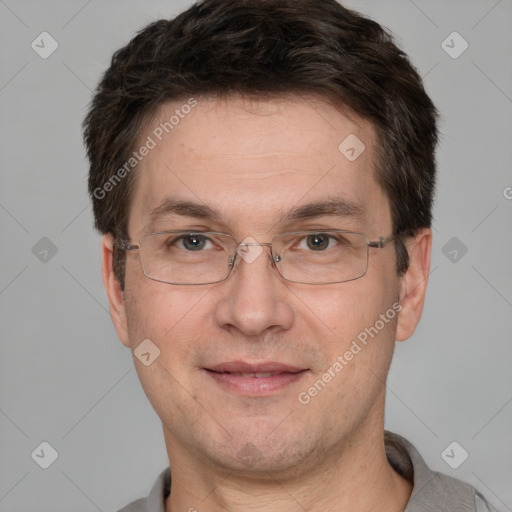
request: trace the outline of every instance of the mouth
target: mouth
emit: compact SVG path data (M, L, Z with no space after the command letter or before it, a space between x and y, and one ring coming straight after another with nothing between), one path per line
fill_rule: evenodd
M281 375L283 373L289 373L287 372L256 372L252 373L232 372L214 372L216 373L220 373L243 377L246 378L264 378L273 377L277 375ZM297 373L299 372L295 372L293 373Z
M260 364L251 364L238 361L234 361L214 366L210 368L202 368L212 380L225 390L247 396L260 396L274 394L289 387L293 384L302 379L309 370L307 369L273 362Z

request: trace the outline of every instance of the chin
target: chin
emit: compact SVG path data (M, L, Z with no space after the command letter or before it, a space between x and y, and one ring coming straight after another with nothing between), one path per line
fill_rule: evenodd
M304 432L279 429L278 423L273 423L273 432L268 426L264 429L243 427L239 429L233 437L224 440L214 446L205 447L210 453L210 457L213 462L229 471L235 471L239 474L244 474L248 477L252 475L261 478L267 478L270 471L274 477L278 473L284 474L295 473L299 467L303 465L305 460L317 451L318 443L314 440L307 437ZM233 428L228 429L233 433Z

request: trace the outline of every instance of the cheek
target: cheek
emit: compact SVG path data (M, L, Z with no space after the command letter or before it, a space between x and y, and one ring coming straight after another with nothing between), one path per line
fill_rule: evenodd
M327 339L341 349L367 327L374 324L380 314L385 312L391 306L392 302L388 293L383 294L380 284L373 281L369 287L370 281L364 279L343 283L331 287L319 288L308 294L299 292L296 293L300 298L300 306L303 310L303 320L310 324L311 332L323 332Z
M127 293L126 304L129 336L136 369L143 388L149 400L157 411L164 409L170 404L189 403L190 397L185 390L192 390L193 371L197 366L197 349L202 338L203 326L197 317L201 303L201 298L206 294L206 290L198 294L199 289L171 290L163 283L151 282L147 283L143 282L138 286L136 294ZM137 350L139 346L149 348L151 362L147 365L138 360L138 355L148 350ZM140 345L144 341L145 345Z
M144 277L137 276L127 283L125 298L129 334L132 348L143 339L150 338L162 351L179 330L194 328L194 309L200 304L202 296L207 292L191 288L178 287L150 280Z
M314 294L301 298L304 304L303 322L309 324L304 328L311 333L316 333L316 344L323 353L324 366L322 373L342 358L343 369L337 378L338 386L332 386L333 392L343 395L345 389L352 389L353 393L363 392L365 386L369 385L369 378L379 389L378 380L384 380L394 350L397 316L397 311L393 308L395 293L393 282L381 274L368 278L344 283L330 289L316 290ZM348 399L339 395L335 400ZM350 383L342 386L342 382Z

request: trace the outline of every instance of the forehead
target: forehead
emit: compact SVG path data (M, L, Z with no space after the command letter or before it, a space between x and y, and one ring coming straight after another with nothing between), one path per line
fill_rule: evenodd
M362 213L367 227L377 220L385 222L389 212L387 200L374 178L374 131L370 123L348 112L343 112L314 97L295 97L261 100L238 97L188 99L163 105L142 131L139 140L141 145L151 139L151 149L138 165L130 214L129 233L140 233L154 215L169 199L200 204L215 212L218 222L226 224L243 224L244 228L261 229L274 225L290 211L300 206L339 198ZM193 108L185 107L196 102Z

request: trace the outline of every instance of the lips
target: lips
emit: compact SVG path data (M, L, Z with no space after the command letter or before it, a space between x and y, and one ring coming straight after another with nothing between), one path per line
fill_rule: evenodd
M295 374L306 369L275 362L252 364L241 361L232 361L213 366L205 369L219 373L226 373L243 376L260 378L265 377L269 377L285 373Z
M308 369L298 367L281 363L271 362L256 364L252 364L241 361L232 361L210 367L204 369L213 380L224 389L237 394L248 396L267 396L283 390L299 380L308 372Z
M266 378L281 374L283 372L256 372L252 373L232 372L220 372L223 373L228 373L231 375L238 376L246 378Z

